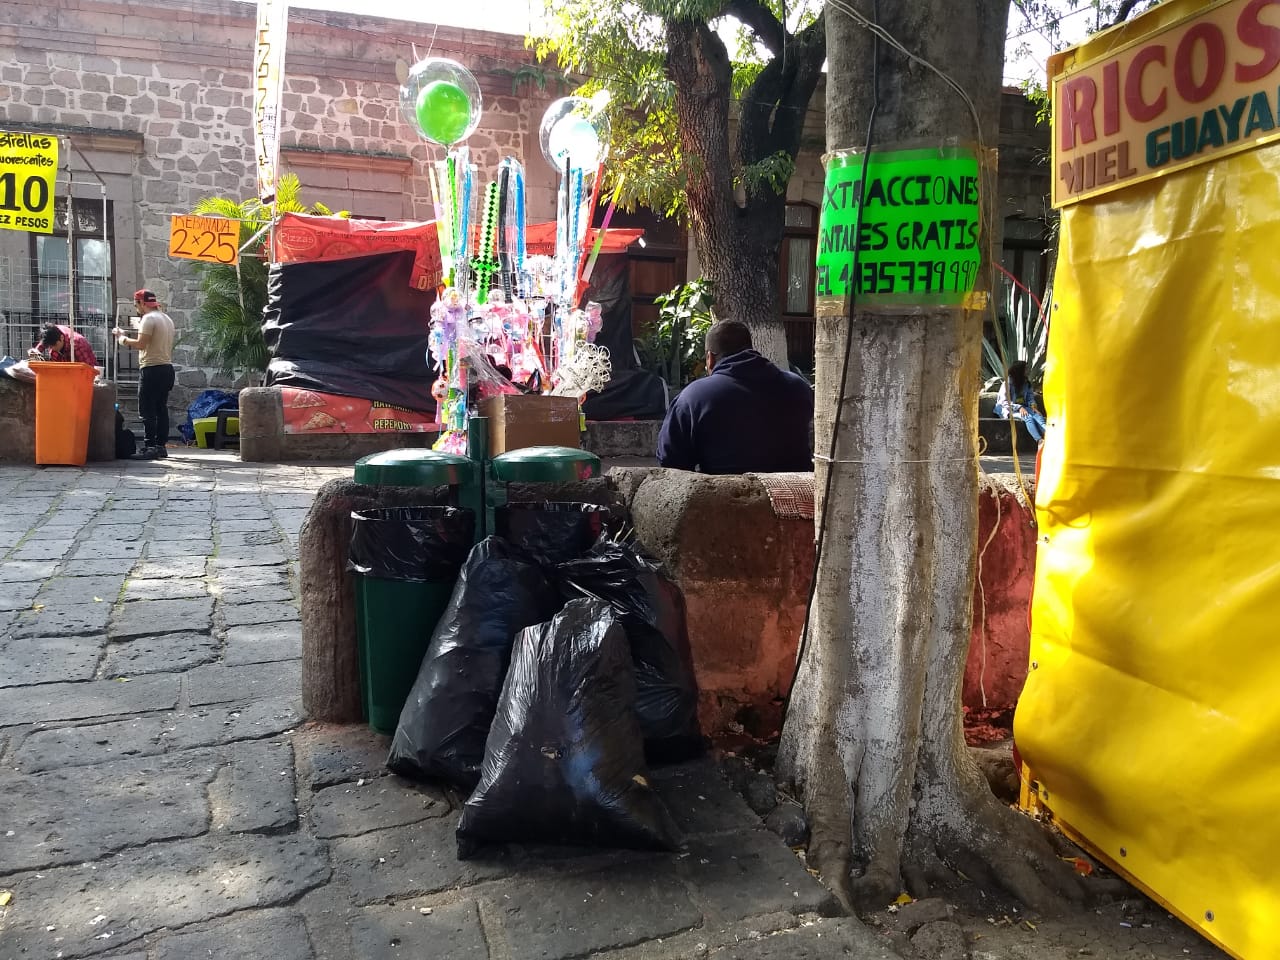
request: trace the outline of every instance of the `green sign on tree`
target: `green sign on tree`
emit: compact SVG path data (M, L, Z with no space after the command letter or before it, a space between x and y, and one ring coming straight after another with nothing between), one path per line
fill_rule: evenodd
M863 168L862 151L839 151L828 156L821 214L817 263L817 300L842 301L852 291L858 305L893 307L961 305L975 286L981 259L979 197L980 161L973 148L951 147L873 152L867 164L865 183L861 183Z

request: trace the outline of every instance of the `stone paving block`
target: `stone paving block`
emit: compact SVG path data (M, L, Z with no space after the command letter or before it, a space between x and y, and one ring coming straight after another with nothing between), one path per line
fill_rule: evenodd
M151 559L180 558L205 558L213 553L213 541L206 539L202 540L182 538L184 539L151 539L146 546L146 558Z
M270 571L283 570L286 560L282 554L273 552L270 556L262 550L249 551L247 556L220 554L209 559L209 571L223 581L230 579L236 582L247 583L261 582L265 578L270 578L268 573L253 573L255 569Z
M308 490L304 492L279 492L268 494L266 498L271 507L277 512L300 511L304 512L309 510L315 499L314 492ZM345 475L350 468L344 471L340 469L334 472Z
M193 557L145 559L134 567L130 574L130 580L180 578L203 578L206 574L207 557Z
M78 958L120 948L156 930L181 927L239 911L285 904L328 880L330 871L322 844L299 837L273 837L249 834L210 837L159 844L124 852L106 861L65 867L5 879L15 892L15 907L6 919L6 946L13 954L53 958L58 951ZM108 918L93 927L87 921L100 914ZM109 939L94 939L105 932Z
M171 518L158 518L152 523L150 539L158 542L209 541L213 540L213 528L212 523L193 523L189 520L176 521Z
M512 960L556 960L583 956L666 936L698 925L703 919L668 860L650 859L588 873L571 874L553 873L504 885L500 896L490 896L505 928Z
M29 608L40 589L40 581L35 580L23 582L0 582L0 611L10 611L21 610Z
M42 581L53 575L57 569L58 565L56 561L21 561L7 560L0 563L0 583L24 583L34 581Z
M82 636L20 638L8 641L0 650L0 688L68 681L90 680L94 677L106 639L103 634ZM4 705L0 702L0 713L4 713Z
M391 960L409 957L437 957L452 960L488 960L490 955L481 925L476 904L471 901L433 907L428 915L421 914L412 904L400 904L390 907L367 907L353 920L351 933L354 955L366 960Z
M216 524L221 536L231 533L251 533L263 531L265 527L269 528L270 521L254 520L219 520Z
M213 581L222 593L236 589L249 591L259 586L289 585L289 570L285 564L273 564L262 566L241 565L241 566L218 564L213 570Z
M391 739L363 725L316 725L300 732L294 743L299 760L300 775L312 790L360 779L370 780L387 774L386 764Z
M709 760L699 760L669 767L652 769L650 777L651 783L682 831L689 836L710 833L757 829L761 819L754 813Z
M116 640L140 636L179 632L207 632L211 629L212 607L212 597L201 598L143 601L122 604L116 607L112 614L108 635L110 639Z
M188 673L189 697L192 705L281 697L301 698L301 661L291 660L275 663L235 666L207 665L195 668Z
M41 587L38 601L49 605L56 604L100 603L113 604L118 596L125 579L125 570L108 575L73 577L58 576L49 580Z
M800 928L725 946L708 954L716 960L845 960L850 957L859 960L899 960L899 955L886 943L854 918L822 919Z
M297 821L293 751L288 742L254 742L235 746L224 751L225 762L209 786L209 799L212 829L233 832L252 832L273 831L294 826Z
M219 533L219 541L220 553L223 549L238 548L249 548L259 546L274 546L280 543L282 538L279 532L269 525L262 525L255 531L225 531Z
M7 872L93 861L122 848L159 840L198 836L207 830L210 822L203 784L213 777L216 766L211 755L191 754L180 764L169 758L129 760L66 771L55 771L29 776L14 775L0 778L0 794L6 798L0 809L0 863Z
M143 525L112 522L99 522L91 529L91 537L96 540L112 539L122 541L134 541L140 539L143 534ZM115 517L110 512L103 514L103 519L114 521Z
M290 586L286 580L276 583L269 583L257 584L245 589L239 588L219 591L219 600L226 605L241 605L250 603L271 602L283 603L285 602L296 603L296 599Z
M289 620L278 623L237 626L227 629L222 659L227 666L295 659L301 657L301 623L297 620Z
M681 874L694 885L699 901L705 905L709 918L731 920L777 911L830 913L836 907L831 894L806 871L797 858L774 834L761 828L707 838L696 838L689 841L688 855L679 859Z
M215 506L213 516L215 522L220 523L226 521L253 521L265 526L270 520L270 515L265 508L231 507Z
M71 555L72 560L103 560L132 561L142 556L144 541L117 541L107 540L99 541L93 540L82 543ZM126 569L132 565L120 562L117 569Z
M205 580L193 578L165 579L135 579L131 578L125 586L123 593L123 601L201 598L210 595Z
M128 507L121 507L118 498L103 512L103 516L109 516L113 524L140 527L144 525L151 519L152 509L129 509L129 507L136 507L143 501L129 501Z
M445 816L450 812L449 803L442 793L430 787L410 784L398 778L383 777L357 785L359 781L321 789L313 795L309 813L315 835L322 838L358 835L373 830L399 826Z
M110 603L63 603L51 600L42 607L34 607L19 614L12 629L12 637L63 636L102 633L106 628L111 609Z
M172 674L138 678L127 683L116 680L41 684L29 687L17 687L6 690L0 703L0 727L32 723L109 717L175 708L181 685L180 677Z
M15 752L15 761L21 770L29 772L100 763L121 758L151 756L276 735L293 728L302 722L298 704L286 697L252 702L242 707L202 707L182 712L103 723L35 731L25 739Z
M352 837L334 839L330 843L330 855L337 880L341 882L353 901L363 904L395 897L429 894L507 875L512 871L512 861L497 854L482 860L457 861L454 834L457 816L449 816L402 827L375 831Z
M112 576L122 573L127 573L135 562L128 559L102 559L70 559L64 562L59 568L59 573L65 577L100 576Z
M220 644L212 635L188 632L154 635L109 644L98 674L104 678L127 677L156 673L175 673L218 660Z
M210 957L220 960L313 960L314 955L302 916L288 908L241 914L224 921L216 921L197 929L163 936L153 941L153 960L193 960Z
M72 551L75 545L74 540L70 539L46 539L39 537L34 537L9 554L7 559L22 561L38 561L59 560Z
M229 626L285 623L299 620L299 610L294 603L266 602L258 602L239 605L222 602L221 611L224 622Z
M213 563L214 569L221 569L223 564L240 565L263 565L286 562L289 558L282 543L264 546L220 547Z
M296 532L300 530L310 510L310 503L305 507L294 509L275 509L274 514L277 522L286 530ZM315 497L309 499L313 501Z

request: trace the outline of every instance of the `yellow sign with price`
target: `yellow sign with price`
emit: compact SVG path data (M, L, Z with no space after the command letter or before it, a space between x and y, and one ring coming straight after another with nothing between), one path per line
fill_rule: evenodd
M187 215L172 215L168 256L226 265L236 264L238 258L240 226L239 221L222 218Z
M54 185L58 164L58 137L50 135L0 131L0 228L37 233L52 233L54 225Z

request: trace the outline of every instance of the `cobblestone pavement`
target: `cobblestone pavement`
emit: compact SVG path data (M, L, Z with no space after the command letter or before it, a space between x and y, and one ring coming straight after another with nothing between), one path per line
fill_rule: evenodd
M833 918L828 894L710 767L696 764L655 774L655 781L691 840L682 856L509 848L489 860L458 862L453 841L458 799L383 775L386 741L359 728L305 725L299 716L300 644L295 563L298 534L316 487L350 468L243 465L231 458L176 454L167 461L82 470L0 467L0 959L97 957L136 960L434 957L461 960L548 960L595 955L620 958L715 957L744 959L888 956L882 942L855 923Z

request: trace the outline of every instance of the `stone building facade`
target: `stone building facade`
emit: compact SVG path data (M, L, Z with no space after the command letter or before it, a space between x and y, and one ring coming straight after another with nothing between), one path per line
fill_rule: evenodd
M171 403L179 423L192 396L208 385L228 385L198 357L190 324L199 291L192 263L168 257L169 220L211 194L245 199L256 192L251 121L255 4L227 0L0 0L0 128L59 134L69 146L58 193L75 197L76 301L86 327L109 328L119 301L144 284L156 290L179 326L179 384ZM514 155L526 164L529 221L553 219L557 173L544 162L538 143L538 124L549 102L570 91L554 69L540 66L519 36L296 8L290 10L282 120L282 169L299 174L305 200L380 219L429 219L432 215L426 167L444 151L421 140L400 117L395 62L428 55L454 58L474 71L485 99L482 123L467 143L486 180L504 155ZM1043 279L1047 133L1022 95L1007 91L1001 125L1001 217L1006 237L1005 263ZM794 360L812 352L812 271L823 176L824 122L820 88L806 125L805 148L788 191L788 228L782 256L782 312ZM66 315L68 247L64 241L0 230L0 305L10 338L22 339L37 320ZM636 253L632 279L637 323L657 315L651 299L699 268L680 231L662 223L649 236L658 243ZM642 218L615 218L614 224L645 225ZM126 361L118 372L126 384L132 376Z
M179 388L172 397L173 414L182 418L191 396L216 380L215 371L201 365L189 323L199 294L193 264L167 256L170 219L211 194L245 199L256 192L251 116L255 6L233 0L46 0L39 2L2 1L0 15L0 128L60 134L71 147L64 152L77 219L77 300L87 326L109 327L116 303L143 285L156 289L179 328ZM282 170L298 173L306 200L380 219L429 219L432 214L426 168L444 150L420 139L400 117L395 61L429 55L453 58L474 71L484 96L483 120L468 143L482 178L490 178L501 157L512 154L526 163L530 221L553 219L556 173L542 159L536 131L547 104L567 92L552 71L539 69L520 37L294 8L290 12L282 122ZM0 231L0 308L19 336L38 319L66 316L66 248L24 233ZM105 282L93 283L105 253L109 269ZM67 174L61 175L57 192L68 195ZM121 364L120 379L129 380L128 364Z

